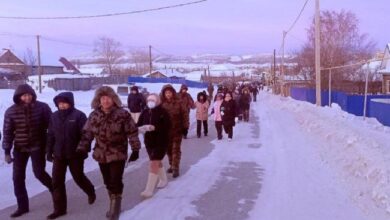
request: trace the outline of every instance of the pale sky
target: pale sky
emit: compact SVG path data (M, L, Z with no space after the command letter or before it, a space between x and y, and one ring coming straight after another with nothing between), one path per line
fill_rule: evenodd
M36 51L36 40L32 37L20 37L1 35L6 32L28 35L40 35L62 40L92 45L99 36L106 36L114 38L126 46L145 47L152 45L164 52L170 54L191 55L199 53L220 53L242 55L250 53L272 53L273 49L279 49L281 44L282 31L288 29L298 14L305 0L209 0L200 4L160 11L114 17L78 20L10 20L0 19L0 48L7 48L12 46L20 56L28 46ZM69 0L65 1L53 0L21 0L17 1L0 1L0 16L69 16L101 14L130 11L164 6L180 3L190 2L192 0L138 0L118 1L96 0ZM321 0L321 9L340 10L344 9L354 12L361 22L360 29L374 40L380 50L384 49L386 44L390 42L390 31L388 23L390 17L388 0ZM43 63L52 63L61 56L72 56L91 51L93 48L82 46L74 46L42 40L42 56ZM306 38L306 29L309 25L314 14L314 0L310 0L301 18L286 41L286 52L298 49Z

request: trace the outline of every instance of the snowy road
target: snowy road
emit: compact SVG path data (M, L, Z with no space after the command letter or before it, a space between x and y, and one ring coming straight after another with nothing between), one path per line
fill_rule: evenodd
M202 139L191 138L183 142L183 172L179 178L171 181L167 187L158 191L152 199L142 201L139 194L143 189L147 176L147 162L144 151L142 158L128 168L125 177L125 192L121 219L135 219L139 220L160 219L172 220L177 219L238 220L242 219L265 220L351 220L384 220L389 218L386 209L389 204L386 196L390 192L388 182L384 182L389 174L389 153L386 147L390 141L389 130L371 121L364 122L359 118L350 116L336 109L322 108L289 99L262 93L257 103L252 103L251 123L239 123L236 127L233 141L228 143L226 139L219 141L215 139L214 121L209 121L210 136ZM69 207L67 216L60 219L102 219L108 206L107 196L98 171L87 173L97 187L98 198L95 205L87 205L86 198L71 180L67 182ZM49 193L45 192L33 197L30 201L32 211L22 219L42 219L53 210ZM0 219L6 219L16 207L10 207L0 211Z

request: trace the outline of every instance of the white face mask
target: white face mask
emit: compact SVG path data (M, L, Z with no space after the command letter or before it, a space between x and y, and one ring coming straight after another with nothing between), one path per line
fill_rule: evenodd
M152 101L148 101L147 104L148 108L151 109L155 108L156 106L156 102Z

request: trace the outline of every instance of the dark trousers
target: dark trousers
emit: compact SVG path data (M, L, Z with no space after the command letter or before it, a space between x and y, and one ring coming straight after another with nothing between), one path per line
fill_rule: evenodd
M253 94L253 101L256 102L257 100L257 94Z
M200 137L201 135L201 128L203 123L204 132L204 135L207 136L208 132L208 122L207 120L201 121L202 120L197 120L197 136Z
M228 138L233 138L233 126L231 125L223 125L225 131L228 135Z
M182 139L180 138L172 138L172 140L170 140L168 145L167 154L171 168L174 170L179 170L180 166L181 156L181 145Z
M247 122L249 121L249 109L244 109L243 112L243 120Z
M14 158L13 165L13 173L14 193L17 199L18 209L23 210L29 210L29 201L25 183L26 173L26 169L29 157L31 157L33 172L35 177L52 192L52 180L48 173L45 170L46 161L45 158L45 152L42 150L38 150L31 152L21 152L14 150L13 153Z
M52 174L53 180L53 198L54 210L58 212L66 212L67 208L67 200L65 182L67 168L68 166L72 176L77 185L88 195L93 195L95 191L93 185L88 178L84 175L84 159L80 158L74 159L54 159L53 166Z
M122 181L126 161L124 160L120 160L122 161L116 161L108 163L99 163L100 170L103 177L104 183L109 193L116 194L122 194L123 190L123 179Z
M217 135L218 139L222 139L222 121L215 121L215 126L217 131Z

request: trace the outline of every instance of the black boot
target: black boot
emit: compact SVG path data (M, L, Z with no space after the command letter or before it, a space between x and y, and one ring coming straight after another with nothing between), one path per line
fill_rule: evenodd
M173 178L177 178L179 175L179 171L180 170L177 169L173 170L172 175Z
M111 215L109 219L112 220L118 220L121 212L121 205L122 195L120 194L113 194L110 207L111 211Z
M94 192L90 195L88 195L88 202L90 205L94 203L96 199L96 193Z
M66 215L66 212L58 212L56 211L51 214L47 216L47 219L55 219L62 216Z
M17 210L9 216L12 218L14 218L19 217L29 212L29 210L27 209L23 210L21 209L17 209Z
M173 172L172 167L170 167L167 169L167 173L172 173Z

